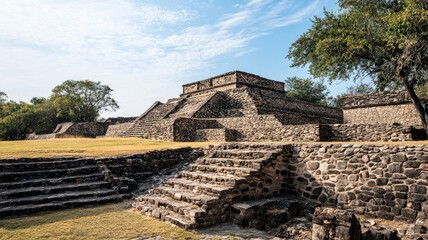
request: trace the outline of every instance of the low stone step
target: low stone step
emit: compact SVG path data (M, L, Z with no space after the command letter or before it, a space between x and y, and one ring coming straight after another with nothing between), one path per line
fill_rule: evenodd
M139 210L144 215L152 217L157 218L163 221L167 221L179 227L186 229L193 229L197 227L196 222L192 220L187 217L166 209L156 208L154 208L142 202L137 202L133 204L133 207Z
M248 144L244 143L230 143L226 144L214 145L210 146L209 150L213 151L218 150L236 150L257 151L276 151L280 150L280 152L283 148L283 145L271 144L258 144L252 143Z
M70 176L69 176L58 178L34 179L15 182L0 183L0 192L3 190L12 189L32 187L45 186L51 186L60 184L71 183L95 182L97 181L104 180L104 176L102 173L98 172L98 173L84 175Z
M185 216L186 216L192 220L196 221L206 216L206 211L196 205L183 201L178 201L168 196L164 195L149 195L143 196L138 198L137 200L144 202L158 208L161 207L179 214Z
M4 201L0 201L0 208L15 206L34 204L40 204L53 202L64 201L74 199L78 199L92 197L99 197L111 195L115 195L117 193L111 189L102 189L100 190L84 191L72 192L68 192L56 194L48 195L40 195L33 197L26 197L10 199Z
M99 167L95 165L96 166L86 166L74 168L62 169L45 170L37 171L12 172L0 172L0 182L4 183L7 182L11 182L23 180L42 178L55 178L63 176L70 176L90 174L99 172Z
M195 171L197 172L183 171L178 174L182 178L186 178L186 179L204 183L211 183L230 186L239 183L248 181L245 178L227 174L215 173L210 173Z
M263 163L264 159L247 159L243 160L241 159L221 158L211 158L201 157L203 158L199 158L196 162L196 164L209 165L225 166L234 167L246 167L250 168L259 169L261 168L261 164Z
M60 169L69 168L74 168L82 166L95 165L96 161L92 159L73 159L67 160L68 159L64 160L41 161L27 162L5 163L0 163L0 171L6 171L4 172L11 171L15 172L30 171L35 169L42 170Z
M255 151L251 151L245 150L247 151L239 150L217 150L211 151L213 150L207 150L209 151L205 151L205 156L212 158L225 158L240 159L244 160L245 159L257 159L266 158L268 155L272 153L272 151L261 151L259 150Z
M233 175L238 176L247 176L257 171L256 169L241 167L228 167L212 165L208 165L190 164L189 167L189 171L195 171L208 172L221 173Z
M165 182L165 185L168 186L178 189L186 189L191 191L195 193L206 194L208 195L219 196L226 194L232 190L233 188L229 186L223 186L216 184L212 184L200 183L193 181L181 178L171 178Z
M46 187L44 186L40 187L36 187L24 188L20 189L8 190L0 192L0 199L8 199L24 197L28 196L43 195L59 193L69 191L84 191L97 189L108 188L110 187L110 183L105 181L101 181L97 182L94 182L74 184L70 184L50 186Z
M202 194L197 194L189 190L182 189L178 189L171 187L163 186L161 186L155 189L154 188L154 193L158 194L159 195L165 195L178 201L183 201L194 204L200 207L206 206L206 207L217 204L219 201L218 197Z
M54 210L78 207L86 205L90 205L103 204L111 202L118 202L122 200L122 197L119 195L110 195L108 196L92 198L74 199L66 201L40 204L33 205L33 204L29 205L25 205L8 207L0 209L0 217L4 217L20 215L26 215L37 212Z

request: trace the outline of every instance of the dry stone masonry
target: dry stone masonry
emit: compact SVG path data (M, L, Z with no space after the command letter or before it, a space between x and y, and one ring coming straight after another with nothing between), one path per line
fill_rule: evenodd
M286 97L283 83L271 80L252 74L236 71L217 76L205 80L183 85L183 94L178 98L169 99L166 103L156 102L144 113L132 122L110 125L106 133L107 137L139 137L149 139L176 141L214 141L218 142L241 141L293 141L297 142L320 141L409 141L422 139L426 137L422 130L411 125L420 125L413 112L401 112L401 109L413 109L405 93L362 95L344 98L345 125L343 123L343 114L342 110L300 101ZM369 112L369 108L379 108L384 106L397 108L390 111ZM372 120L361 120L368 117Z
M175 178L167 180L163 186L156 188L149 194L140 196L134 206L144 214L164 220L185 228L203 227L225 221L236 221L245 226L258 226L266 229L267 213L261 213L260 209L268 209L264 205L278 200L265 199L271 197L287 199L283 196L296 196L304 201L335 207L331 209L321 209L315 213L313 234L314 239L354 239L353 236L376 234L393 238L395 233L386 231L382 232L365 225L360 225L353 214L359 214L365 216L412 223L428 220L428 147L423 145L416 146L344 144L225 144L208 147L201 157L185 171L180 172ZM297 211L303 207L293 206L289 200L285 205L288 210L284 212L272 211L277 219L288 219L284 216L296 215L289 210ZM334 236L329 238L323 236Z
M406 91L402 91L398 92L387 92L367 94L349 95L342 97L343 105L344 122L351 124L395 124L393 123L409 126L414 126L421 125L421 121L417 112L411 101L411 100ZM428 99L423 98L422 101L427 102Z
M137 189L138 185L154 175L173 173L180 164L191 162L200 155L199 151L185 148L171 150L156 151L130 156L97 159L89 158L76 158L72 157L64 158L16 159L0 159L0 218L32 213L41 211L63 209L86 205L91 205L112 202L117 202L129 197L130 191Z
M211 146L203 150L187 148L151 152L129 156L98 159L73 157L50 159L4 159L0 161L0 217L8 217L36 212L119 201L132 195L137 196L133 206L143 213L185 228L200 228L227 221L238 223L243 226L274 232L278 236L288 238L295 236L297 225L305 238L322 239L362 239L419 239L427 239L428 207L428 145L373 144L284 144L229 143ZM398 221L394 226L382 226L360 218L362 216L369 219L374 218Z
M172 223L184 228L193 228L209 226L218 223L227 221L230 216L230 208L233 202L266 197L279 194L281 185L274 181L275 173L275 163L282 158L283 151L282 146L272 145L223 145L212 147L206 150L204 156L199 158L187 171L183 171L175 178L169 179L160 187L154 189L150 194L139 197L133 206L144 214L158 218Z
M285 97L284 83L266 79L256 75L237 71L227 73L205 80L184 85L182 95L178 98L169 99L166 103L156 102L144 113L133 122L110 126L105 136L112 137L140 137L150 139L178 141L229 141L242 140L249 141L272 140L290 140L294 138L291 132L295 129L310 133L317 130L307 130L303 124L342 123L342 110L299 101ZM302 136L303 140L319 139L315 136ZM251 123L257 126L246 126L245 123ZM273 132L278 132L274 136L270 137ZM296 127L292 125L303 125Z

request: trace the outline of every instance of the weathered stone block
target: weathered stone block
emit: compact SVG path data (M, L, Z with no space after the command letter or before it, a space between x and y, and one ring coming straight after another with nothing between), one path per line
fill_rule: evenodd
M419 169L404 169L404 174L409 178L415 178L419 176L421 172L421 170Z
M407 156L406 155L402 153L397 153L399 154L392 154L390 157L392 162L405 162L407 160Z
M308 170L313 170L311 171L316 170L319 168L320 164L319 162L315 162L311 161L312 162L308 162L307 165Z

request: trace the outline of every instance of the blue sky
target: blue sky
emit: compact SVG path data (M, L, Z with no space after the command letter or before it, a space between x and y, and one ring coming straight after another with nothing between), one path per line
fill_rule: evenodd
M78 80L89 79L107 84L114 89L113 95L119 101L120 109L112 113L103 113L103 117L114 116L135 116L140 114L156 100L165 101L181 94L181 84L204 79L233 70L241 70L279 81L291 76L308 77L307 69L293 69L289 67L290 63L285 57L292 42L310 27L310 19L317 15L321 15L324 7L329 10L337 10L336 0L184 0L2 0L0 11L0 91L6 92L11 100L29 101L34 96L49 96L52 88L68 79ZM343 92L352 83L335 83L328 88L333 96Z

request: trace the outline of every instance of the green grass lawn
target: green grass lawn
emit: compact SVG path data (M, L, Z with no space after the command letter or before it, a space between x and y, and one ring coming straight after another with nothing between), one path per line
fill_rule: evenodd
M99 138L95 139L85 138L72 138L70 139L58 139L38 140L16 141L0 141L0 158L38 157L79 156L88 156L101 157L133 154L162 149L184 147L188 146L195 147L201 147L209 145L211 143L203 142L174 142L147 140L136 138Z
M43 213L38 215L9 219L0 220L0 239L27 240L45 240L50 239L54 240L69 239L78 240L101 239L105 240L110 239L132 239L158 236L162 239L199 239L198 235L193 232L187 231L164 222L145 216L134 210L124 208L125 203L119 203L90 208L79 208L53 212Z

